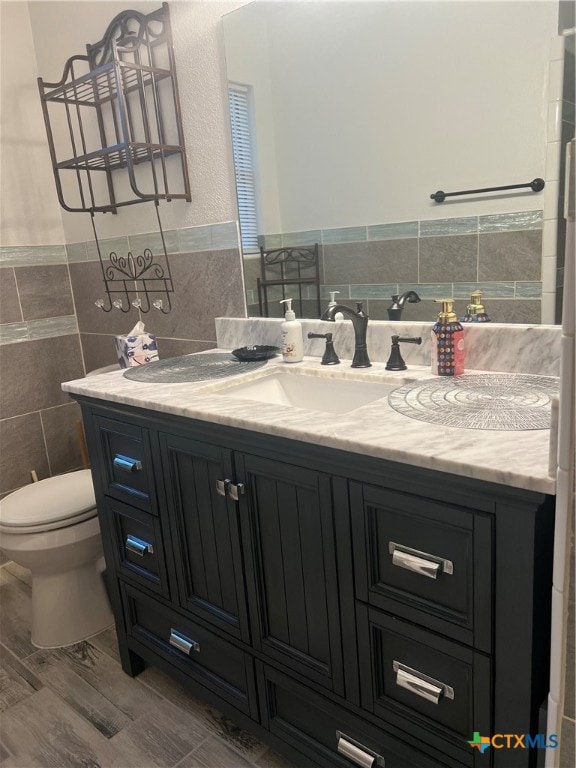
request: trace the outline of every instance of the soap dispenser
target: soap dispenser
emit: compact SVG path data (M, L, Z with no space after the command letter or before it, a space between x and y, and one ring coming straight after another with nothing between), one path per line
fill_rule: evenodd
M341 293L338 291L330 291L329 293L330 297L330 301L328 305L328 309L333 306L334 306L338 303L335 299L335 295ZM340 321L344 320L344 316L341 312L337 312L334 318L335 321Z
M453 310L453 299L441 299L434 302L442 304L442 311L438 314L438 319L432 329L431 336L431 343L432 373L442 376L452 376L464 374L464 329Z
M485 308L481 302L482 292L477 290L471 294L470 303L467 307L466 315L461 318L461 322L472 323L477 323L490 322L490 319L486 312Z
M302 329L301 323L295 317L295 313L292 309L292 298L280 300L280 303L286 303L285 321L281 325L281 349L284 362L290 363L302 361L304 355Z

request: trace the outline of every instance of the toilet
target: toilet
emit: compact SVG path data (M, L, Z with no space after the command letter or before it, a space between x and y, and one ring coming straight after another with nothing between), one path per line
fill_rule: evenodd
M85 640L105 629L114 622L102 575L104 563L100 531L90 470L82 470L45 479L19 489L0 501L0 547L11 560L32 572L32 614L31 643L40 648L51 648L67 646Z
M90 470L84 469L42 480L23 487L0 500L0 549L11 560L32 572L32 614L31 641L34 646L41 648L65 647L85 640L112 625L113 617L102 574L105 567L93 485ZM119 367L115 364L90 372L88 376L115 370Z
M114 622L102 575L104 560L92 478L89 468L64 475L57 475L21 488L0 501L0 549L17 564L29 569L32 575L32 644L40 648L58 648L85 640L110 626Z

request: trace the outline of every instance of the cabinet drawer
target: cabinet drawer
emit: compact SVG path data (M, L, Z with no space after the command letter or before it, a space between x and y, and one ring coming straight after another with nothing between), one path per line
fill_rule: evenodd
M245 713L254 716L256 709L252 658L239 649L195 622L191 622L157 601L126 584L122 584L126 629L130 637L168 659L170 663Z
M165 560L164 545L159 518L143 512L115 500L106 499L106 521L114 546L114 554L117 573L169 598L169 591Z
M488 652L491 650L492 596L492 521L490 517L451 505L436 503L423 498L352 482L351 488L356 594L358 599Z
M148 430L137 425L97 416L96 423L98 438L98 447L101 459L100 466L104 492L111 497L127 502L145 511L157 514L149 436Z
M466 742L474 731L490 733L491 667L489 658L473 650L366 606L359 604L357 609L362 706L393 725L406 728L409 721L413 724L412 731L416 734L427 727L457 747L468 751Z
M262 723L271 733L302 752L313 764L333 768L350 768L360 766L395 768L444 768L463 765L443 755L437 759L428 752L424 753L415 746L405 742L389 731L371 726L363 719L354 715L318 694L307 689L279 671L257 662L257 674Z

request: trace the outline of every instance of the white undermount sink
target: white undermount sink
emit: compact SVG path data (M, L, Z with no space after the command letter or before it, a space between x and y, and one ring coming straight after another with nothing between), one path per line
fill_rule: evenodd
M231 383L219 388L214 393L245 400L295 407L310 410L334 413L346 413L385 397L393 389L403 384L402 379L394 379L393 383L389 382L369 382L365 380L330 378L283 370L275 370L256 379L241 383Z

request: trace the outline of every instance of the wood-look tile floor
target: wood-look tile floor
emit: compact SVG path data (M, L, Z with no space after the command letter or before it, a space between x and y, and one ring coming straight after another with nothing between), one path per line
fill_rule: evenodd
M30 637L31 594L29 572L13 563L5 563L0 569L0 768L295 768L260 742L234 725L217 711L196 699L175 681L153 667L148 668L135 679L122 672L119 662L114 629L108 630L87 641L65 649L41 650L31 645Z

